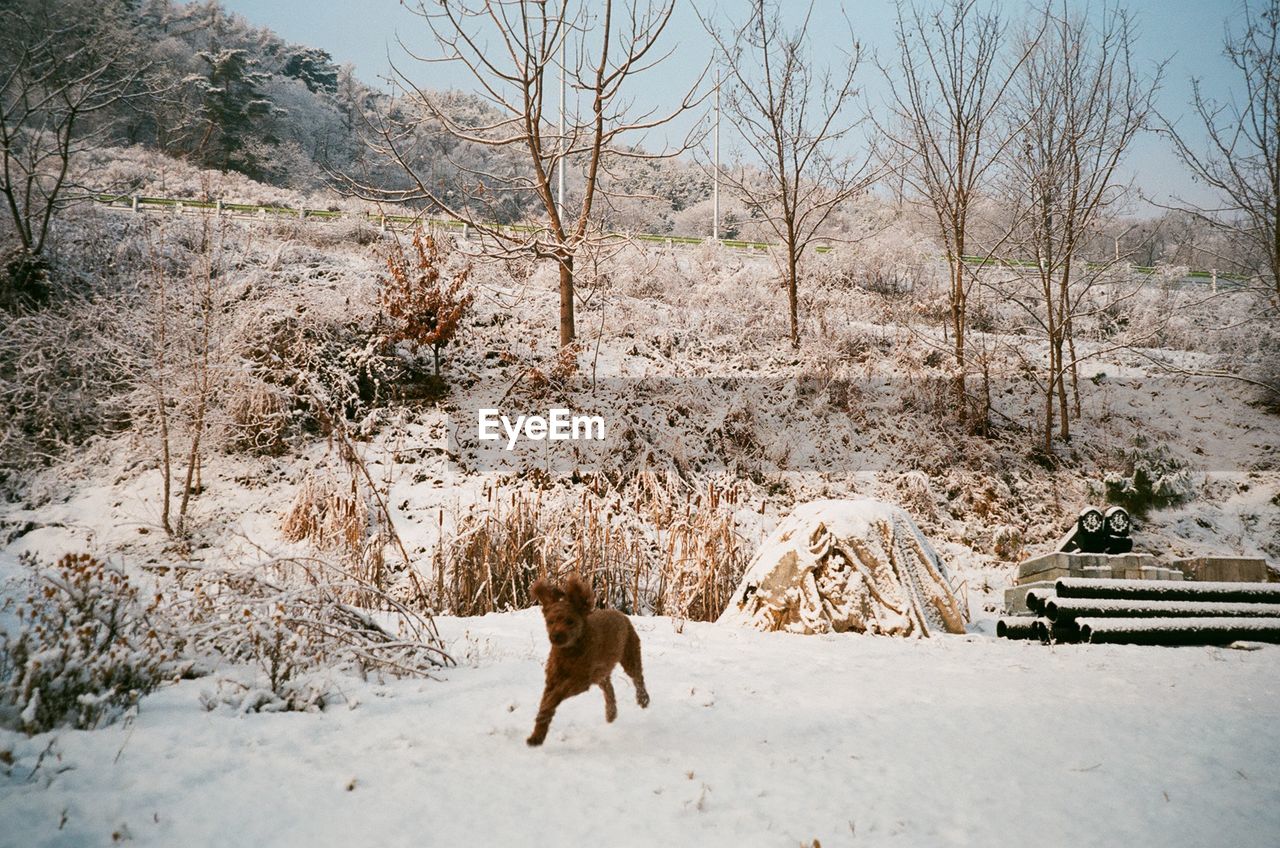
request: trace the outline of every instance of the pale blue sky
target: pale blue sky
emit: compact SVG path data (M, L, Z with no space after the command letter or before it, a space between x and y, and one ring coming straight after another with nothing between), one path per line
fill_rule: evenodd
M399 0L223 0L223 4L254 24L269 27L289 41L325 48L338 63L353 62L360 77L372 85L389 73L389 57L419 82L430 87L473 89L471 79L461 66L437 64L423 66L406 59L396 42L397 33L407 44L431 54L431 44L423 21L409 12ZM1139 27L1138 59L1146 71L1167 58L1166 78L1158 100L1162 112L1171 117L1182 115L1190 98L1189 77L1202 78L1206 92L1223 98L1239 85L1221 52L1225 23L1242 18L1239 0L1131 0L1125 5L1136 13ZM842 17L847 16L865 49L877 52L886 62L892 58L895 8L891 0L846 1L816 0L812 47L819 61L836 60L846 45L848 31ZM690 2L679 0L671 26L665 37L674 54L636 89L637 107L661 106L694 80L710 56L710 42ZM1163 202L1174 192L1190 199L1204 198L1169 149L1168 141L1150 134L1137 140L1125 163L1140 189ZM862 79L872 108L881 102L883 87L878 69L869 61L864 65ZM738 19L745 13L746 0L705 0L698 8ZM1006 17L1017 16L1023 4L1003 3ZM1178 125L1193 130L1195 121L1188 115ZM836 24L822 27L824 19Z

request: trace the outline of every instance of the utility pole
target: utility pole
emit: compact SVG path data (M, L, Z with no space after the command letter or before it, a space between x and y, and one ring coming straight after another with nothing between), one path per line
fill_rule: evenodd
M720 163L719 159L720 107L720 91L721 85L720 70L717 68L715 90L715 122L713 135L714 155L713 202L713 223L712 240L719 242L720 226L719 181Z

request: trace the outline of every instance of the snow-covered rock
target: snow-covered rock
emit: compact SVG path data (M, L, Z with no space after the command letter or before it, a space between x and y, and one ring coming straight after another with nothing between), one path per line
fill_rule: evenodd
M948 581L945 567L934 548L903 509L878 500L819 500L798 507L760 547L719 623L803 633L854 632L903 636L926 636L935 631L964 632L964 619Z

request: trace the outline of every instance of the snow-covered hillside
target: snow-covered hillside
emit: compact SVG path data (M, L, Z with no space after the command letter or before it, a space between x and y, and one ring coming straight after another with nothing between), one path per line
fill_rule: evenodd
M1040 451L1034 370L1044 346L1005 303L987 302L980 344L991 374L991 429L979 434L955 422L933 260L890 250L827 254L803 300L803 349L788 346L783 295L770 259L708 248L627 250L582 271L581 348L557 354L553 268L453 255L454 268L473 260L471 311L444 355L443 384L387 337L378 283L394 238L367 225L233 222L84 210L60 224L67 252L56 303L0 326L0 395L13 413L0 436L5 503L0 506L0 577L28 577L27 553L47 563L82 550L121 569L165 615L173 651L208 650L173 667L198 679L163 682L122 721L98 730L0 731L0 845L81 845L128 839L154 845L504 844L969 845L1033 840L1042 844L1269 845L1280 830L1280 668L1275 650L1048 647L994 640L992 620L1020 559L1044 550L1083 506L1140 479L1163 501L1135 524L1137 548L1162 556L1220 553L1280 557L1280 425L1250 384L1202 375L1266 351L1266 339L1222 331L1247 305L1231 294L1213 302L1156 280L1132 295L1125 326L1081 326L1081 412L1070 440ZM760 542L800 503L850 497L874 497L906 509L967 592L968 634L927 640L761 634L712 623ZM543 750L526 749L547 643L526 586L541 571L587 571L603 599L630 612L643 639L653 706L641 712L619 682L620 721L608 727L594 693L564 704ZM438 626L457 665L425 679L355 678L318 660L334 652L288 629L282 609L315 588L316 567L341 576L328 603L364 627L361 599L393 626L393 609L444 610ZM599 450L553 456L532 451L504 467L458 434L493 404L537 413L554 404L606 415L620 435ZM279 638L326 701L324 712L269 712L318 700L244 696L297 681L265 682L264 632ZM915 262L907 291L877 288L874 264ZM26 588L7 583L0 625L14 629ZM253 625L236 635L241 600Z

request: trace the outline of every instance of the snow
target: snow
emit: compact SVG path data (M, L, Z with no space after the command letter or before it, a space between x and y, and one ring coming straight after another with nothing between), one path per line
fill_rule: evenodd
M1280 599L1280 584L1218 581L1158 581L1134 579L1110 579L1065 577L1056 579L1053 587L1038 592L1055 591L1063 597L1104 597L1146 600L1241 601L1246 598L1256 602L1272 602Z
M866 498L847 500L822 499L798 506L761 545L734 593L734 599L717 621L768 630L783 629L804 634L853 631L897 635L928 635L931 630L963 632L963 616L947 581L946 569L938 555L904 509L887 503Z
M619 674L620 720L607 726L596 692L565 703L542 750L524 746L541 690L546 639L536 610L439 622L460 665L431 681L360 682L315 669L341 691L324 712L242 714L255 697L253 668L226 665L143 698L136 717L103 729L25 736L0 730L0 846L103 844L117 838L150 845L509 844L912 845L1271 845L1280 831L1280 649L1156 648L1098 645L1046 646L991 639L994 613L1021 557L1053 542L1142 435L1190 470L1189 501L1151 514L1134 532L1140 549L1166 556L1226 553L1280 557L1280 433L1276 417L1234 382L1163 376L1152 355L1188 370L1215 370L1228 349L1208 326L1219 318L1147 302L1132 337L1165 316L1180 330L1149 353L1118 349L1097 328L1081 335L1083 415L1050 469L1030 456L1040 401L1020 370L1043 359L1045 344L1000 313L974 341L995 350L997 436L978 440L952 427L939 348L937 274L917 266L911 294L886 298L845 283L806 288L802 352L791 351L772 260L704 250L621 256L583 304L579 388L554 398L578 409L609 408L644 437L616 463L625 469L734 486L734 529L748 554L798 503L869 495L905 507L970 598L971 634L905 641L848 634L800 635L637 617L654 704L641 712ZM89 550L137 574L155 564L221 568L316 551L282 537L282 518L310 478L349 470L325 439L296 438L284 456L252 456L210 448L186 546L162 533L155 433L139 427L83 443L25 481L18 499L0 505L0 578L20 573L16 554ZM524 279L491 264L478 269L474 320L446 358L453 409L423 404L370 416L357 444L409 554L422 566L473 509L531 490L464 456L448 457L450 427L555 363L555 272L544 264ZM361 245L334 227L236 225L223 234L237 263L226 350L252 341L265 316L306 314L315 327L373 321L372 298L385 244ZM151 238L181 268L204 220L158 218L85 209L59 226L90 244L119 245L118 267L143 260ZM577 509L585 487L564 482L535 494L554 509ZM865 535L868 516L857 510L828 526L837 536ZM256 198L257 185L235 180L209 187L210 196ZM167 179L202 185L202 176L185 170ZM15 620L0 591L0 628ZM518 397L541 411L550 395ZM155 172L146 158L120 168ZM147 327L145 312L118 313Z
M546 640L537 610L472 619L441 619L441 628L461 663L440 681L340 682L349 701L320 713L239 715L226 708L205 713L198 701L210 680L186 681L145 698L135 721L92 732L0 736L15 763L0 768L0 846L104 844L125 833L138 845L809 845L1000 845L1032 840L1041 845L1271 846L1280 827L1280 650L1168 649L1086 646L1053 649L972 635L908 641L852 635L801 636L650 618L636 618L654 703L642 712L619 674L619 721L604 723L602 698L594 691L564 703L542 749L523 744L537 707Z

